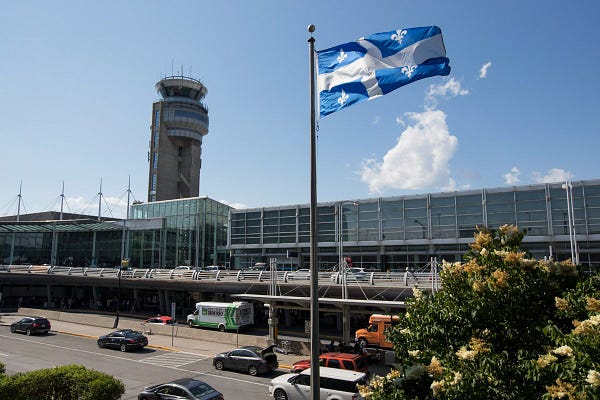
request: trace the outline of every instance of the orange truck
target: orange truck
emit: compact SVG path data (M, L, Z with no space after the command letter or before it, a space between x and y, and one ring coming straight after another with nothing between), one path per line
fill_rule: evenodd
M393 348L393 344L387 340L386 335L385 337L386 330L399 321L399 317L396 315L391 315L373 314L369 319L369 327L360 329L355 332L355 340L365 346L378 346L378 347L391 349Z

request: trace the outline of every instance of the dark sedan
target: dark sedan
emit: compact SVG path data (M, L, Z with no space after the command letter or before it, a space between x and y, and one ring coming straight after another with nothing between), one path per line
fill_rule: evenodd
M255 376L273 371L278 367L278 362L277 357L273 350L275 346L270 346L266 348L262 348L258 346L248 346L217 354L213 359L213 365L217 370L229 369L247 372L251 375Z
M141 349L148 344L148 338L139 332L129 329L119 330L99 337L97 341L98 347L102 348L106 347L117 348L124 352L133 349Z
M10 329L12 333L19 332L23 332L29 335L39 333L44 334L48 333L51 327L49 320L43 317L25 317L11 324Z
M145 388L138 396L138 400L169 399L182 399L215 400L223 400L223 395L209 385L202 381L191 378L185 378Z

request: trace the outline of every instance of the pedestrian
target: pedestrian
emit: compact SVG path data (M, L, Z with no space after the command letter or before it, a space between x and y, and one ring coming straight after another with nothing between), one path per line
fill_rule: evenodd
M331 341L327 346L326 348L327 352L333 352L335 349L334 342L332 339Z

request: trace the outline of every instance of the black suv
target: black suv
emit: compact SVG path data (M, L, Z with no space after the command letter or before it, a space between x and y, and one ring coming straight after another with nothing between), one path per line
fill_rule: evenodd
M29 335L38 333L47 334L51 328L51 325L48 319L43 317L39 317L25 317L20 320L15 322L11 324L10 329L12 333L19 332L23 332Z

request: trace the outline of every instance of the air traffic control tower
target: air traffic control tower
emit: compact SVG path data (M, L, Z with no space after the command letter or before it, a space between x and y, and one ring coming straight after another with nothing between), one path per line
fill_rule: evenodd
M208 133L209 121L207 108L201 101L207 93L207 88L199 81L190 77L178 76L170 76L160 80L155 87L163 98L153 104L149 160L149 171L148 202L193 197L199 197L199 189L201 162L202 139Z

